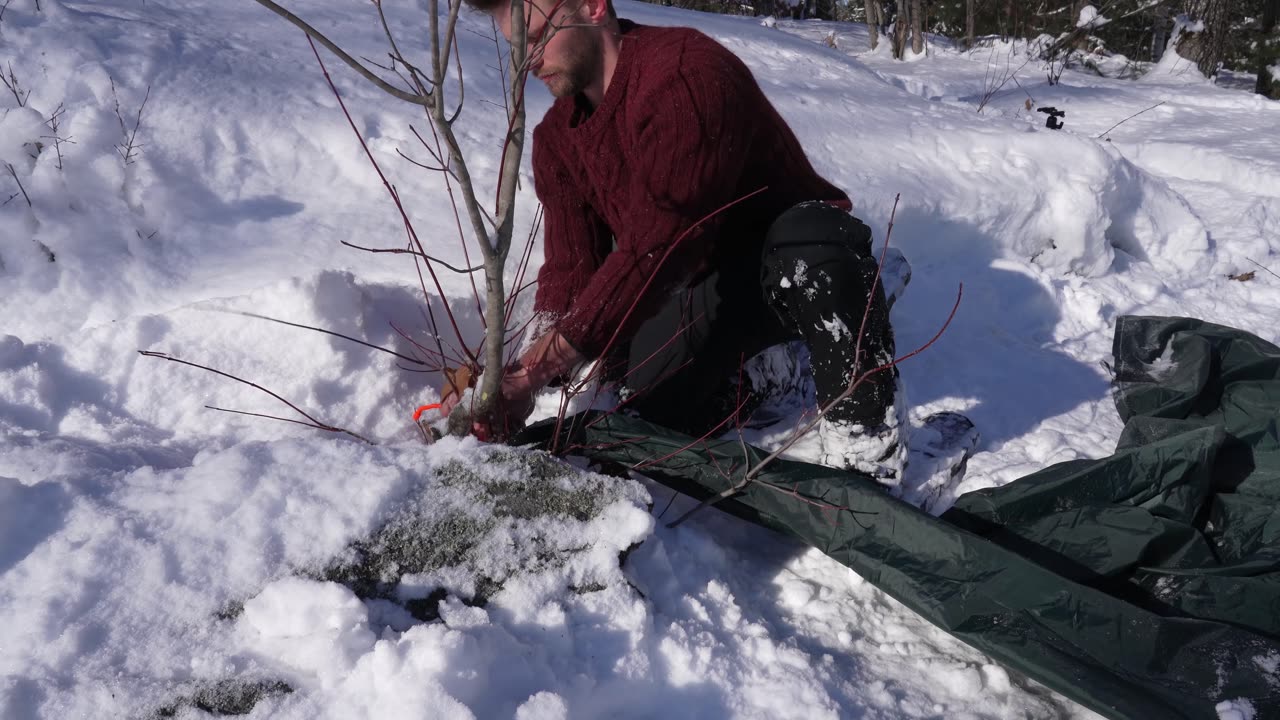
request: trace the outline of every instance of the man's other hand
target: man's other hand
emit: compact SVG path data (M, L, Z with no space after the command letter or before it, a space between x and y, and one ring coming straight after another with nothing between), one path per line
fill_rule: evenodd
M533 410L537 394L554 378L569 372L584 359L554 328L532 345L516 363L505 369L501 385L501 397L487 418L473 418L473 433L483 440L496 441L505 440L521 428ZM462 393L458 392L442 399L442 412L447 415L461 399Z

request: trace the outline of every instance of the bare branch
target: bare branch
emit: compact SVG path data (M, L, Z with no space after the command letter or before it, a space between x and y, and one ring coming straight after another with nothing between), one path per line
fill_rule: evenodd
M29 207L33 206L30 198L22 184L12 164L6 162L6 166L10 174L17 184L22 195L26 201ZM13 200L12 196L9 200Z
M461 51L456 49L457 40L455 35L453 43L455 44L455 62L458 81L459 97L457 105L453 114L448 118L447 122L450 126L460 117L465 101L465 79L462 71L461 58Z
M63 156L61 152L61 144L68 143L75 144L70 137L64 138L60 137L60 124L62 115L65 114L65 108L61 102L46 122L50 127L53 133L53 136L41 136L45 139L52 139L57 157L56 167L59 171L63 170Z
M391 60L390 66L384 65L362 55L360 59L372 66L385 71L395 74L406 86L413 87L414 83L404 76L396 66L397 62L395 56L388 53Z
M399 248L372 248L360 246L346 241L341 241L341 244L359 250L372 253L405 254L414 255L438 264L458 274L467 274L476 272L485 269L482 265L464 269L456 267L439 259L411 249Z
M419 252L425 257L425 250L419 240L399 195L384 174L355 123L313 42L311 47L323 74L348 122L360 143L367 157L382 181L401 217L411 242L417 247ZM462 334L451 308L446 303L445 311L460 342L466 347ZM431 263L427 261L427 268L436 286L437 291L441 297L445 295ZM427 303L430 310L429 297L426 297L424 282L424 299Z
M377 345L334 331L323 328L283 320L245 311L223 310L219 312L225 312L267 321L301 329L309 330L337 337L420 365L426 365L423 361Z
M139 108L132 131L128 129L122 113L114 79L109 77L114 103L114 109L122 131L123 143L114 146L126 166L134 163L134 156L141 147L135 142L142 120L142 115L149 98L152 85L148 84L144 98Z
M211 410L229 413L269 419L296 424L317 429L325 429L315 424L300 420L265 414L225 408L208 405L203 406Z
M7 78L3 73L0 73L0 80L10 91L14 96L19 107L25 107L25 102L30 95L30 91L23 91L13 69L11 61L8 64L8 74Z
M213 368L177 358L164 353L140 350L139 354L145 357L157 358L201 369L253 387L273 397L310 421L313 427L326 431L346 434L372 445L371 441L351 431L324 423L318 420L278 394L252 382Z
M442 172L446 173L450 171L445 167L436 167L425 164L410 157L398 148L394 151L403 159L412 164L423 169L435 172Z
M1161 101L1161 102L1140 111L1120 121L1107 130L1095 137L1095 139L1099 139L1108 134L1117 127L1131 119L1148 111L1165 104L1168 101Z
M1280 275L1279 275L1270 269L1254 260L1251 258L1246 258L1252 263L1271 275L1280 279Z
M388 83L366 68L317 30L287 10L271 0L253 0L270 10L305 32L311 40L318 42L367 80L394 97L417 105L428 106L429 99L421 95L406 92Z

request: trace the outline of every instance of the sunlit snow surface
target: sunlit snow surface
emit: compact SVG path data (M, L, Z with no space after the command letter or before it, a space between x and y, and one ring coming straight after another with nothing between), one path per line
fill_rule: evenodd
M250 717L549 718L605 717L1089 717L1080 707L1006 671L930 626L821 553L711 511L672 531L661 525L690 506L663 487L619 483L614 503L562 533L579 541L571 561L533 566L482 607L469 607L465 578L419 577L420 585L451 589L434 622L420 623L385 598L366 600L313 572L385 522L442 462L481 463L474 440L421 448L408 418L414 407L437 398L438 376L402 371L393 359L331 337L250 318L246 312L320 326L409 352L395 327L423 341L427 322L416 272L406 257L360 253L339 244L398 247L402 224L327 86L301 33L249 0L103 1L13 0L0 22L0 62L19 79L26 107L0 93L0 203L0 277L0 718L142 717L169 708L182 717L206 717L190 700L201 687L237 679L267 684ZM934 335L964 283L957 319L938 343L901 367L914 420L943 409L969 413L985 437L958 492L1002 484L1049 463L1110 453L1120 428L1107 391L1112 326L1121 313L1178 314L1234 325L1276 341L1280 280L1255 263L1280 271L1280 104L1209 85L1172 57L1135 82L1070 70L1051 87L1041 66L1003 44L963 54L939 42L910 64L867 52L865 27L702 15L621 1L621 15L652 24L694 24L740 54L800 137L819 171L851 193L857 212L883 239L896 193L901 195L891 241L912 262L913 281L892 312L902 352ZM409 126L427 129L421 113L369 86L326 54L331 73L432 253L459 266L466 263L441 178L398 159L396 149L429 163ZM460 138L489 197L505 124L489 22L465 12L458 41L468 81ZM166 352L256 381L330 422L379 441L379 447L293 425L205 410L206 405L280 415L291 412L248 385L137 354L139 348ZM385 58L382 33L367 3L317 0L293 8L357 56ZM446 272L439 278L465 332L476 338L479 324L470 281ZM426 20L416 3L387 3L404 45L414 47ZM129 128L150 86L133 164L123 165L116 101ZM1246 717L1253 705L1206 691L1205 709ZM527 163L517 223L523 238L535 215ZM62 170L46 121L61 104ZM1063 131L1045 130L1043 105L1067 111ZM540 118L551 98L533 86L529 112ZM639 541L619 571L617 554ZM821 44L835 28L836 50Z

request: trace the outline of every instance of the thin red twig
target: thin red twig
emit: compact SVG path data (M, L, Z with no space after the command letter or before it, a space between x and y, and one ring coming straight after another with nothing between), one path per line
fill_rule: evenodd
M411 221L398 193L386 177L358 128L315 46L314 42L308 33L308 42L326 80L366 155L391 197L405 225L411 239L423 256L427 255L418 238ZM460 342L465 348L465 340L451 308L445 303L446 313ZM428 259L424 261L441 298L446 297L432 264Z
M278 394L260 385L220 370L177 358L165 353L139 350L140 355L169 361L198 368L250 386L273 397L310 421L312 427L326 431L346 434L372 445L371 441L351 431L322 422Z

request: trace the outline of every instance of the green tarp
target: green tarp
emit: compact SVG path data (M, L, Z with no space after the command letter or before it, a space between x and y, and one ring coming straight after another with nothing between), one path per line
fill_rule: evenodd
M967 494L939 519L889 496L869 479L811 464L778 461L721 508L803 540L826 553L957 638L1103 715L1116 718L1214 718L1217 702L1246 698L1262 719L1280 714L1280 349L1248 333L1191 319L1124 316L1117 323L1114 347L1115 401L1125 427L1113 456L1061 463L998 488ZM766 453L733 442L701 441L622 415L583 414L564 424L559 446L573 445L573 452L642 469L642 473L703 499L727 489ZM549 425L531 433L548 441Z

